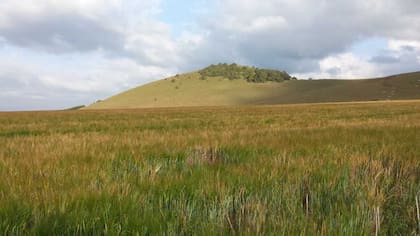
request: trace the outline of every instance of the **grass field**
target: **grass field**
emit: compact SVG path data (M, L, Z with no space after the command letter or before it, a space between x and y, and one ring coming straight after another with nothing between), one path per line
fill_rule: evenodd
M261 234L284 235L375 235L420 235L416 201L420 194L420 101L362 103L262 106L84 111L0 113L0 234L7 235L25 234L46 235L102 234L179 235L254 235Z
M279 82L250 83L245 80L232 80L222 77L208 77L203 80L198 72L194 72L164 79L132 89L87 107L86 109L110 109L133 108L174 107L197 106L222 106L286 104L332 102L345 102L413 99L420 99L420 72L404 74L383 78L376 79L342 80L294 80Z

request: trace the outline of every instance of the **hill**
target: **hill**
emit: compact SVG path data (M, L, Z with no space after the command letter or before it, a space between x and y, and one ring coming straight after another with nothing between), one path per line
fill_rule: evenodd
M420 99L420 72L397 75L383 78L371 79L347 80L298 80L283 71L268 70L251 67L240 66L236 65L219 64L210 66L202 70L168 78L147 84L127 91L89 106L85 109L109 109L132 108L172 107L189 106L219 106L242 105L271 104L315 103L322 102L339 102L362 101Z

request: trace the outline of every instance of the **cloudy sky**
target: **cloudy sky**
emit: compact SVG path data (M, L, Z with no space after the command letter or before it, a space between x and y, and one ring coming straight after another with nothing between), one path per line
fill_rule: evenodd
M61 109L83 104L88 104L133 87L171 75L199 69L212 63L227 62L283 70L302 78L347 78L373 77L420 70L420 0L214 0L71 0L0 0L0 110L18 110Z

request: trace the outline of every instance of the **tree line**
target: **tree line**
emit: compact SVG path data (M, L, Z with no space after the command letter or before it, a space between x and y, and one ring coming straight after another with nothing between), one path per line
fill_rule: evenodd
M241 66L236 64L218 63L220 64L210 66L200 71L201 79L205 79L208 77L225 77L232 80L243 79L249 82L260 83L270 81L277 82L281 82L287 80L296 80L296 78L291 76L285 71L272 70L268 69L262 69L254 67Z

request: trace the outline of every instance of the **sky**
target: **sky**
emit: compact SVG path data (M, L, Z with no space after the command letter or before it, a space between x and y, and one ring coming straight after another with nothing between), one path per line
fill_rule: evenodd
M284 70L301 79L331 79L370 78L420 70L420 2L416 0L316 0L151 0L143 1L121 0L0 0L0 111L63 109L80 105L87 105L131 88L176 74L200 69L211 64L222 63L234 63L272 69Z

